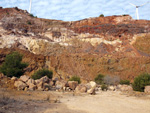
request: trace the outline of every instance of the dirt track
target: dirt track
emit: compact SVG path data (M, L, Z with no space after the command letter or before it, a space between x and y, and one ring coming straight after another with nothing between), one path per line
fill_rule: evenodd
M0 89L0 113L112 113L150 113L150 95L139 97L131 96L127 96L129 95L119 92L114 92L110 91L104 92L99 91L96 95L86 95L88 94L77 95L72 93L52 92L53 91L47 92L36 92L38 91L32 92L16 91L8 90L4 90ZM8 97L9 98L4 98L4 97Z

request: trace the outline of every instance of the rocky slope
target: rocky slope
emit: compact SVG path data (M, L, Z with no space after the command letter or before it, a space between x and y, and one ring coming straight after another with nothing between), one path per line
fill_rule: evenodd
M150 21L144 20L134 20L128 15L119 16L99 17L86 19L78 21L66 22L59 20L52 20L37 18L30 14L26 11L16 8L5 8L7 9L0 8L0 65L4 60L5 56L12 51L18 51L25 55L24 56L23 61L30 63L26 70L26 74L31 75L35 71L40 68L46 68L54 70L54 75L66 79L73 75L79 76L84 80L89 80L93 79L99 73L114 76L120 76L120 78L133 80L135 76L139 75L141 73L146 72L150 72L150 53L149 49L150 27Z

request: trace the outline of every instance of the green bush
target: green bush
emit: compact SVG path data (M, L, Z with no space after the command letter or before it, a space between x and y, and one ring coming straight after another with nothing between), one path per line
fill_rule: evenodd
M42 78L43 76L47 76L48 78L52 79L53 73L53 72L47 69L41 69L37 71L31 76L34 80Z
M80 77L76 76L72 76L69 80L70 81L77 81L79 85L81 82Z
M102 14L98 17L104 17L104 15Z
M6 55L5 61L4 62L0 68L0 72L1 72L5 75L9 77L15 76L16 77L20 77L24 72L24 70L22 70L28 66L28 65L29 64L25 63L20 62L22 61L22 55L17 52L13 52L13 53Z
M108 86L106 84L102 84L101 88L103 92L105 89L107 91L108 90Z
M120 83L121 85L125 84L126 85L130 85L130 81L128 80L121 80Z
M103 84L104 82L103 83L104 79L104 75L100 74L99 73L95 79L95 82L98 84Z
M140 75L135 78L133 83L132 86L135 91L138 91L143 92L146 85L150 85L150 74L145 73Z

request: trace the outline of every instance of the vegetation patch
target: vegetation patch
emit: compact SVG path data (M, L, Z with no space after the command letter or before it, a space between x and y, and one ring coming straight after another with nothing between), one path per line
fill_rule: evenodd
M143 74L142 74L136 77L134 80L133 85L132 83L133 90L137 91L144 92L144 90L145 86L150 85L150 74L145 73Z
M22 55L21 54L17 52L13 52L13 53L6 55L5 61L0 68L0 72L9 77L14 77L12 76L19 77L22 75L23 75L24 71L23 69L27 67L29 65L27 63L23 63L21 62L22 60Z
M53 72L47 69L41 69L37 71L32 75L32 77L34 80L39 79L45 76L46 76L50 79L52 79L53 75Z
M79 85L81 82L80 77L76 76L72 76L69 80L70 81L77 81Z

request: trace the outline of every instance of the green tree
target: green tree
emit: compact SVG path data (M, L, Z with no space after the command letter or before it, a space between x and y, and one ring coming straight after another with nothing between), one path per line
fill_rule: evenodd
M22 70L28 66L28 65L29 64L25 63L20 62L22 61L22 55L17 52L13 52L13 53L6 55L5 61L4 62L0 68L0 72L1 72L5 75L9 77L15 76L16 77L20 77L24 72L24 70Z
M98 17L104 17L104 15L102 14Z
M95 79L95 82L98 84L103 84L104 82L104 75L100 74L98 74Z
M41 69L37 71L32 75L32 77L34 80L42 78L43 76L47 76L48 78L52 79L53 73L53 72L47 69Z
M76 76L72 76L69 80L70 81L77 81L79 85L81 82L80 77Z
M140 75L135 78L133 83L132 86L135 91L138 91L143 92L146 85L150 85L150 74L145 73Z

